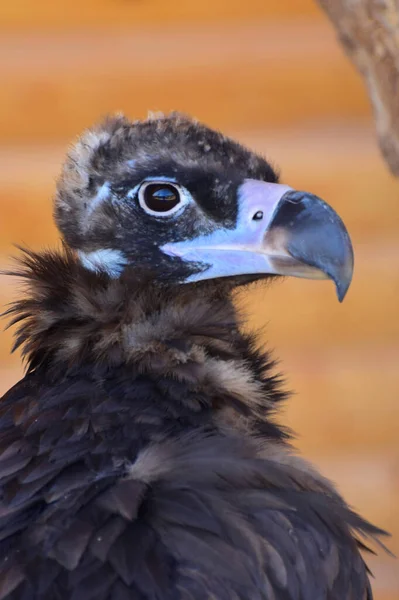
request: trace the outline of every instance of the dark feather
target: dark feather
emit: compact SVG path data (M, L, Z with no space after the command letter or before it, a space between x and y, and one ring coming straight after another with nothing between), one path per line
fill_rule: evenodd
M146 485L138 481L132 480L123 480L99 496L96 501L97 504L111 513L119 514L125 519L131 521L137 518L139 509L144 497L146 490Z
M70 571L76 568L86 548L93 533L94 527L88 523L77 519L69 528L66 532L63 533L54 546L50 554L56 561Z
M112 516L105 524L104 526L99 529L93 537L90 544L90 552L97 558L103 562L107 559L110 548L112 547L117 539L128 525L125 520L117 516Z

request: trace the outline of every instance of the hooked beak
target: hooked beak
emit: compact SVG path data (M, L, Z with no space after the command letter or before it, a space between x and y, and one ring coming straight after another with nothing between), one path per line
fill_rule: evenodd
M239 187L237 223L233 229L222 228L190 240L167 244L161 248L164 252L200 266L201 270L188 278L186 282L237 275L268 274L302 277L312 279L332 279L335 283L338 299L342 301L351 282L353 270L353 250L349 235L341 219L331 207L318 197L304 192L298 192L287 186L248 179Z

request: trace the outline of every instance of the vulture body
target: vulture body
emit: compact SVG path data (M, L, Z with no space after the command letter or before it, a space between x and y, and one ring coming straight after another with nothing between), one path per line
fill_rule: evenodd
M371 600L367 568L360 553L362 535L376 540L382 532L351 511L329 481L292 452L288 433L276 422L275 413L285 396L269 355L259 350L253 337L242 332L241 319L233 302L234 289L258 279L290 275L333 278L341 300L351 280L353 258L349 237L337 214L320 199L279 184L276 173L265 160L231 140L180 114L134 122L116 116L85 132L70 151L59 179L55 201L55 218L64 242L61 252L23 253L17 274L26 282L26 295L7 310L17 328L15 347L21 348L28 365L26 376L5 395L0 404L0 600Z

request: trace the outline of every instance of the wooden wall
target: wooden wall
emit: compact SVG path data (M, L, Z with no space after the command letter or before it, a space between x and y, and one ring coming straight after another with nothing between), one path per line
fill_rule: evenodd
M398 308L399 286L399 188L387 172L376 149L369 107L360 79L341 53L329 24L311 0L205 0L194 2L183 0L4 0L0 10L0 268L8 264L13 242L37 248L55 243L58 238L51 221L51 199L56 175L68 141L107 111L122 110L132 117L144 116L148 110L182 109L233 135L271 158L281 169L284 182L322 196L341 213L353 237L357 262L353 284L343 305L337 303L331 283L288 280L268 290L259 287L242 299L252 327L266 327L262 336L281 359L288 386L296 391L285 411L285 419L298 433L298 448L334 479L350 502L366 516L395 534L390 547L399 553L399 329ZM376 600L393 600L399 594L398 564L381 553L371 563L376 576ZM0 392L21 376L19 357L9 355L11 337L8 331L0 337ZM5 304L16 293L15 283L0 279L0 304Z

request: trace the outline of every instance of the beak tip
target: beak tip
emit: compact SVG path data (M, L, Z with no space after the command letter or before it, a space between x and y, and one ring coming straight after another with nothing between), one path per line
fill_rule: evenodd
M332 277L335 283L337 296L340 303L343 301L351 284L353 273L353 253L351 253L352 260L347 263L343 269L339 273Z
M342 303L345 297L349 287L349 284L344 286L342 286L338 283L336 283L336 291L338 299L339 302Z

